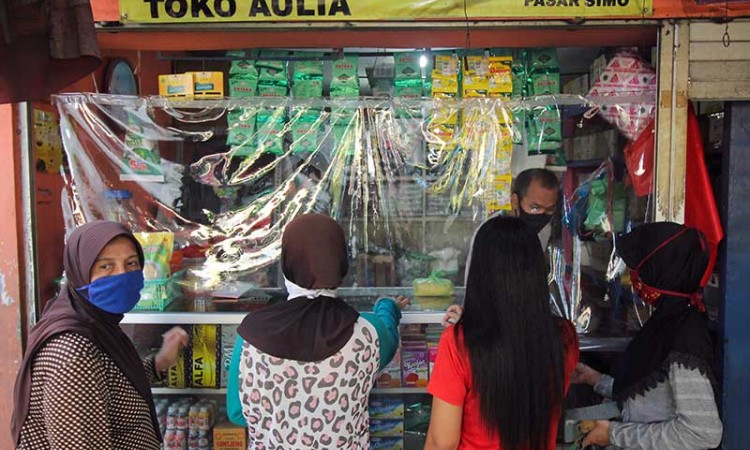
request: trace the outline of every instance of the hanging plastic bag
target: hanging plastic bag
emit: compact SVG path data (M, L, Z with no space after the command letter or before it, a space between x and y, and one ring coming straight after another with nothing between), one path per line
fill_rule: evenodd
M604 163L584 182L574 191L572 197L568 200L563 220L565 225L571 233L585 240L596 240L610 237L612 233L620 232L624 230L626 206L625 188L622 182L615 179L612 161L608 160Z

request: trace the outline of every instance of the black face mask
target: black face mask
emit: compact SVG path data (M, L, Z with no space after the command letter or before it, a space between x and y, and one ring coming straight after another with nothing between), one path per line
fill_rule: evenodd
M520 213L519 218L523 220L534 232L538 234L551 220L552 216L548 214L530 214L526 212L521 208L518 209Z

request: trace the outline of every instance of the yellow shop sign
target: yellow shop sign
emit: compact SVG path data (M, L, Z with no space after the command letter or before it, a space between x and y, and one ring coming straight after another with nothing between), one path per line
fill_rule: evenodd
M652 15L654 0L468 0L465 5L463 0L422 0L418 2L407 2L395 0L120 0L121 20L127 23L189 23L212 22L307 21L367 21L444 19L487 18L610 17L639 17Z

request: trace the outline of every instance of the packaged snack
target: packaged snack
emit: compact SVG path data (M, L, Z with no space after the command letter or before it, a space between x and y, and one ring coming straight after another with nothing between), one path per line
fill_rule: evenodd
M194 86L192 74L175 74L173 75L159 75L158 79L159 83L159 95L167 97L171 97L188 99L192 99L194 95Z
M225 388L227 387L229 368L237 335L237 327L232 325L221 325L221 332L220 349L221 355L220 387Z
M417 79L421 80L421 69L420 64L421 52L398 52L394 54L395 80L410 80Z
M266 68L272 69L278 71L286 71L287 64L286 60L289 54L287 51L275 50L262 50L259 54L259 59L255 62L255 66L259 68L259 69Z
M352 155L356 154L357 144L356 134L353 126L337 126L339 125L333 127L333 133L335 145L334 147L335 151L343 151L348 155Z
M370 450L404 450L404 439L401 437L372 437L370 440Z
M255 111L242 108L238 108L229 111L227 115L228 128L227 135L227 145L242 147L248 147L248 150L252 150L254 142L251 141L255 133L256 119Z
M262 67L259 71L259 82L262 84L272 84L278 86L288 86L288 75L286 70L279 70L274 68L266 67Z
M259 74L254 62L255 61L249 60L235 60L231 62L229 74L230 78L239 77L257 79Z
M457 56L451 52L447 53L435 52L435 62L433 72L433 79L435 74L446 76L452 76L457 77L459 68L459 61Z
M416 101L421 100L423 94L422 89L422 83L421 79L406 79L395 81L394 96L403 99ZM422 116L420 104L416 103L412 106L396 108L395 113L397 118L417 118Z
M223 72L186 72L193 76L194 90L194 97L198 99L202 98L207 99L220 99L224 97L224 76Z
M551 73L536 74L532 74L532 91L533 95L552 95L560 93L560 74L555 72L549 72Z
M293 77L295 81L299 80L312 79L318 78L322 79L323 75L323 61L312 59L315 58L323 58L324 54L320 52L301 52L294 55L311 59L310 60L296 61L293 63L294 73Z
M548 73L554 71L559 72L559 65L556 48L552 47L546 48L535 48L531 50L529 58L529 70L533 73Z
M194 388L218 388L217 383L220 378L219 376L217 363L218 339L218 325L193 325L191 353L192 357L191 372L191 386Z
M509 56L493 56L489 58L489 80L488 93L490 97L495 97L510 96L513 92L512 68L513 58Z
M383 369L378 375L376 381L376 387L381 388L401 387L401 349L399 348L396 352L393 358Z
M404 387L426 387L428 380L428 368L429 364L426 346L423 341L422 344L416 344L412 346L408 346L404 345L402 352L402 382Z
M311 152L318 148L319 144L319 132L322 125L317 114L305 114L293 123L291 127L292 137L291 149L293 154Z
M167 279L170 274L170 269L169 265L172 255L174 243L174 234L168 230L161 232L135 232L134 235L143 248L144 256L144 260L143 274L145 280Z
M229 79L230 97L240 98L245 97L252 97L256 95L258 80L257 78L249 78L236 76Z
M403 420L399 419L394 420L372 419L370 422L370 434L374 437L399 437L403 436L404 427L403 424Z
M128 128L126 133L124 142L127 150L123 153L120 178L121 181L145 181L164 182L164 177L161 167L161 159L158 145L156 141L149 140L144 137L144 131L141 125L143 119L128 112L127 116Z
M403 419L404 415L404 402L402 398L395 396L379 396L375 397L371 397L369 403L369 414L371 419Z
M318 78L304 79L295 80L292 90L293 96L296 98L320 98L323 94L323 77Z
M272 98L279 98L287 96L287 87L284 85L280 85L260 83L257 90L259 97Z
M359 60L357 56L348 56L333 62L333 71L330 89L330 97L359 97L359 79L358 75L359 65Z
M169 388L183 388L187 387L186 381L188 374L188 367L186 364L186 353L187 349L183 348L179 353L176 361L167 371L166 383Z
M213 430L213 450L246 450L247 446L247 429L230 423L224 423L215 426Z
M433 71L432 78L432 97L456 97L458 94L458 79L456 75L444 75L437 71Z
M279 155L284 153L284 143L285 121L283 117L278 111L273 113L265 112L258 113L256 125L257 129L256 138L258 150L269 153Z

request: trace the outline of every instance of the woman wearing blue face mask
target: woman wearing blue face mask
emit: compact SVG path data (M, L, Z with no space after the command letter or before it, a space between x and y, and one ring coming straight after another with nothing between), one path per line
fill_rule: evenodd
M12 432L18 449L160 449L161 438L150 389L151 378L160 376L176 359L181 347L188 343L188 337L184 330L176 327L165 334L162 348L156 356L141 360L132 343L119 326L124 314L132 309L139 299L144 282L142 271L144 260L142 248L132 234L119 223L98 221L81 226L72 232L65 246L64 266L68 282L56 297L48 303L38 324L32 329L23 361L15 384Z

